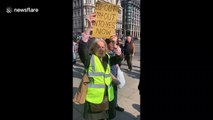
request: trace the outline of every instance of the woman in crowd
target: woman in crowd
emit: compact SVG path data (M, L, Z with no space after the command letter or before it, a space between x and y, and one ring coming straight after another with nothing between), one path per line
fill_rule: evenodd
M108 55L108 51L106 42L102 39L93 38L92 39L90 35L93 23L95 19L96 14L92 13L87 19L88 23L88 29L83 32L81 41L79 43L79 56L84 65L90 81L88 84L88 86L85 105L84 108L84 118L87 120L104 120L109 119L109 114L111 110L116 108L113 106L109 106L108 109L103 110L99 111L98 110L103 104L104 103L108 103L108 105L115 105L113 104L109 104L114 101L114 90L112 86L112 78L110 70L110 66L113 65L118 64L122 59L121 51L118 49L113 52L115 52L115 56L111 57ZM94 105L98 109L94 110Z

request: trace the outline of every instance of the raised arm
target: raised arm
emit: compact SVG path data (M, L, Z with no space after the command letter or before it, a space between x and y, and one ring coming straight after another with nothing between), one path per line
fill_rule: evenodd
M93 24L95 20L96 15L97 14L93 13L89 15L86 20L87 20L88 24L88 28L82 33L82 41L84 42L88 42L88 41L90 37L90 33L93 27Z
M90 43L92 43L87 41L90 41L90 33L92 29L93 25L93 23L95 20L96 13L95 15L94 13L92 14L87 17L88 27L82 34L82 38L79 43L79 50L78 48L79 55L81 62L85 65L89 58L89 51Z

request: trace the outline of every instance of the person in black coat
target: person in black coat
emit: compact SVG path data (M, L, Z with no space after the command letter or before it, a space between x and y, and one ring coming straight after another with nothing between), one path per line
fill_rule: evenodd
M133 42L131 37L129 36L127 36L127 40L126 40L124 48L125 59L127 62L129 72L130 71L132 71L132 58L134 57L135 51L135 46L134 42Z

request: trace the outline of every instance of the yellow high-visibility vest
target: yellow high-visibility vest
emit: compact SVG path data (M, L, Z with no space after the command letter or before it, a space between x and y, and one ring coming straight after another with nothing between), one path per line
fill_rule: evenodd
M86 97L86 101L96 104L99 104L103 102L105 90L107 90L108 94L108 100L111 101L114 99L114 93L113 88L111 82L112 82L112 78L110 74L110 67L109 63L110 59L110 57L107 53L108 58L108 62L107 66L106 71L105 71L103 66L100 60L96 55L92 55L91 59L90 60L90 64L88 70L87 68L87 73L90 80L89 84L88 82L88 87ZM108 87L107 88L107 89L104 88Z

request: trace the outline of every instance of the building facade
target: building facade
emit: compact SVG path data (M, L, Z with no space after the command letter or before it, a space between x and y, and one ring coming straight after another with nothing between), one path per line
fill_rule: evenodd
M141 24L140 17L140 0L121 0L121 4L123 8L123 31L122 31L124 35L131 35L131 36L140 38L140 26L141 28L140 22Z
M88 26L88 24L86 20L87 16L93 12L94 12L95 8L95 3L99 0L73 0L73 34L76 33L78 34L79 33L83 32ZM117 4L119 6L119 10L116 26L116 32L118 36L121 36L122 34L122 22L123 10L121 6L121 1L119 0L101 0L104 1L109 2L113 4Z
M82 0L73 0L73 22L72 20L73 24L73 34L76 33L81 33L83 28L82 24L83 20L81 19L83 18L82 14L83 16L82 11Z

